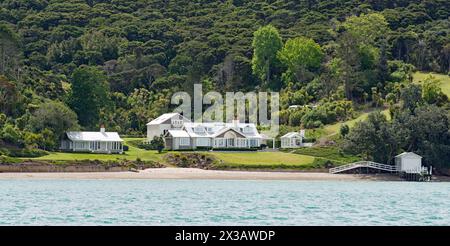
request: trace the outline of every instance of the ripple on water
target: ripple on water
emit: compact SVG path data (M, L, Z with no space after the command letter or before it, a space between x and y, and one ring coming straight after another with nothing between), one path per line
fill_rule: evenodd
M258 181L173 180L11 180L0 180L0 225L450 225L450 183L362 182L354 182Z

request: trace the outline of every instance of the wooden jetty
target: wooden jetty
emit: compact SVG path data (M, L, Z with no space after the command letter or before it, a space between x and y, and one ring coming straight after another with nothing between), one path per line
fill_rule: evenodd
M359 171L356 173L369 173L373 172L384 173L388 173L398 175L402 178L408 181L415 181L420 182L431 181L432 173L432 168L423 167L406 170L402 170L398 168L398 166L391 165L373 162L371 161L361 161L352 163L329 169L329 173L334 174L355 172L357 170Z

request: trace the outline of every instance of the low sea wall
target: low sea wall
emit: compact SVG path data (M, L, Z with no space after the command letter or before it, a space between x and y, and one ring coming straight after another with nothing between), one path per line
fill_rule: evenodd
M86 160L84 161L76 161L60 163L60 162L39 161L27 160L27 161L12 163L0 163L0 172L119 172L135 170L142 170L148 168L157 168L164 167L164 165L154 162L123 161L111 161L107 162Z
M69 165L65 166L53 165L46 165L40 164L32 165L26 164L16 165L18 164L12 165L4 165L3 163L0 167L0 172L114 172L129 171L131 168L123 167L110 167L99 165Z

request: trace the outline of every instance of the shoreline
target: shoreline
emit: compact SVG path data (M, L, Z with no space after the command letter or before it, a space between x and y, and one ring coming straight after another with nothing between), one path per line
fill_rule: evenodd
M0 173L0 180L41 179L67 179L72 180L107 179L135 179L146 180L167 179L203 180L288 180L311 181L402 181L402 179L394 175L366 175L344 174L333 174L317 172L291 172L269 171L236 171L214 170L206 170L194 168L172 168L153 168L142 170L138 172L47 172L34 172Z

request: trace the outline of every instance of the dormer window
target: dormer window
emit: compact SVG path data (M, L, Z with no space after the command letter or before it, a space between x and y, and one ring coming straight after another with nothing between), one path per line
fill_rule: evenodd
M203 133L205 129L202 127L196 126L198 127L194 127L193 131L196 133Z
M177 126L178 126L178 127L183 125L183 120L172 120L172 125Z
M253 133L253 129L249 126L247 126L243 128L243 133Z

